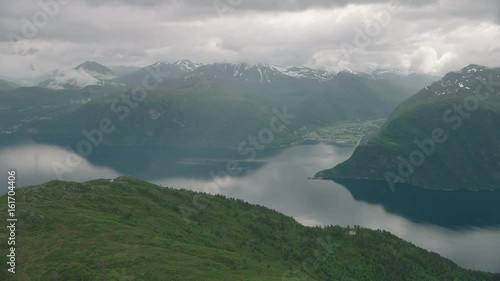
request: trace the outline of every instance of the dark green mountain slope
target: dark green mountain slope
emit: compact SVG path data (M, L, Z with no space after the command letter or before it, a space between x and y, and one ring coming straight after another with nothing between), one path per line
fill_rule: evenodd
M74 68L76 70L82 70L90 74L95 77L95 78L100 79L103 77L111 77L115 75L113 71L107 67L98 63L91 61L87 61L83 63Z
M333 169L318 173L315 177L333 179L364 179L387 180L391 188L397 181L432 189L444 189L448 190L463 189L475 190L500 188L500 70L476 65L472 65L457 72L448 73L441 81L434 83L398 106L381 130L364 141L355 151L351 158Z
M119 89L106 89L99 86L90 86L80 91L92 93L92 99L80 104L77 109L65 112L49 120L45 119L28 124L18 133L38 138L60 139L64 138L79 139L85 138L82 134L82 130L91 130L99 127L99 123L104 117L114 121L115 129L112 133L106 135L103 142L112 145L128 145L155 144L179 146L236 148L250 136L258 134L261 130L270 129L270 123L276 116L276 110L283 113L284 109L296 117L285 124L287 128L280 133L275 135L268 147L286 146L301 140L304 134L311 130L347 120L368 120L384 118L394 109L398 101L410 96L410 90L367 75L358 75L350 73L340 73L328 81L320 81L294 78L276 72L268 81L276 80L272 83L263 83L244 79L232 80L234 70L217 73L217 78L205 81L203 77L186 79L167 80L155 90L147 93L144 101L130 101L131 92L121 93ZM263 67L253 71L266 73Z
M45 124L48 123L52 124L56 118L78 109L86 103L95 98L105 95L101 93L95 93L89 90L52 90L39 87L22 87L11 91L0 92L0 132L10 131L20 135L28 135L37 133L41 128L38 124L41 123Z
M69 139L78 141L86 138L82 132L97 129L104 118L111 119L115 129L103 137L102 143L109 145L130 145L153 144L179 146L235 148L260 132L267 133L267 139L259 138L259 143L268 141L266 148L287 146L302 141L314 131L344 121L360 121L385 119L399 103L414 93L413 87L432 77L420 74L418 79L406 75L383 71L378 74L354 73L347 71L336 73L302 67L294 67L287 69L274 65L219 64L199 65L186 59L172 63L157 63L116 79L112 70L95 62L85 62L67 73L62 70L60 79L47 81L47 87L53 82L65 90L54 90L37 87L23 89L19 95L14 91L1 96L3 104L0 110L0 117L6 116L4 120L0 119L0 133L28 137L40 141L56 140L67 144ZM269 138L270 123L279 111L284 115L284 107L286 112L296 117L285 124L287 128ZM159 81L143 100L134 102L130 89L137 87L142 89L145 77L149 84Z
M141 69L136 71L117 78L112 81L126 85L130 87L139 87L143 86L144 78L145 77L153 74L157 75L163 79L169 81L181 78L184 75L196 69L199 65L194 63L189 60L181 60L174 63L160 62L147 66Z
M87 139L82 133L83 129L89 131L99 128L101 120L107 118L112 121L114 128L111 132L104 134L102 143L112 145L136 145L149 144L183 146L200 147L218 147L235 148L242 142L247 140L250 135L256 135L261 129L270 127L270 122L274 116L271 108L256 103L237 93L229 93L211 81L169 89L160 89L146 93L144 100L134 98L133 92L112 94L102 98L93 100L74 111L61 115L53 120L32 123L24 129L36 128L40 132L33 137L58 137L70 139ZM283 127L283 131L273 135L273 146L286 145L294 141L291 131ZM277 120L276 126L282 126L282 122ZM131 103L124 101L123 97L127 98Z
M436 76L428 74L416 73L403 73L397 70L375 69L371 74L377 77L380 77L387 81L403 87L409 88L413 88L413 93L417 92L424 87L433 83L441 79L441 77Z
M0 79L0 91L8 91L13 90L20 87L20 86L16 84L9 81L3 80Z
M192 72L185 75L184 80L189 81L214 81L223 87L232 91L245 94L251 99L260 101L264 100L268 104L281 106L285 101L289 105L296 105L299 111L305 111L303 115L311 115L312 111L328 115L323 108L316 108L317 104L328 106L327 112L338 117L345 116L354 116L354 118L362 118L368 116L375 118L385 117L401 102L412 95L415 91L413 85L406 85L407 76L397 76L391 79L364 73L357 74L347 71L343 71L335 74L304 68L291 68L285 71L271 65L257 65L253 66L233 64L215 64L202 66ZM325 118L324 122L332 122Z
M358 228L350 229L338 227L310 228L302 226L290 218L262 207L250 205L238 200L230 200L220 196L210 196L186 191L163 188L138 180L123 177L113 180L96 180L80 184L56 181L17 190L16 205L18 222L16 226L17 267L15 276L2 270L0 280L173 280L368 280L372 281L401 280L451 281L500 280L498 275L464 270L438 255L418 248L388 233ZM2 196L0 208L1 219L5 221L7 197ZM2 264L6 265L6 255L0 255ZM7 232L1 232L1 240L5 241ZM5 253L6 243L1 243Z

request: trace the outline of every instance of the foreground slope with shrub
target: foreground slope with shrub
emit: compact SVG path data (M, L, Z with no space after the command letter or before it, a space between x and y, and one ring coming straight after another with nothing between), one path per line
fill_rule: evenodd
M81 183L54 181L41 185L17 189L16 198L18 222L17 227L17 270L15 275L1 272L0 280L255 280L448 280L500 280L499 275L464 270L445 258L417 247L386 232L357 228L346 228L335 226L316 228L302 226L293 219L271 210L232 199L161 187L136 179L122 177L114 180L97 180ZM2 196L0 208L1 219L5 221L7 197ZM6 265L6 255L2 255L1 263ZM2 243L2 253L6 252L6 243ZM6 233L2 232L1 240L5 241Z

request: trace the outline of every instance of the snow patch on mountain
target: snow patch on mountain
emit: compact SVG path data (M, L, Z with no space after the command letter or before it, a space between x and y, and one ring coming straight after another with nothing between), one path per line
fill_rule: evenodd
M95 78L99 80L108 80L116 78L116 76L112 70L107 67L95 62L91 61L87 61L77 66L74 70L80 71L84 71Z
M215 63L217 64L204 65L196 71L185 76L184 80L195 78L211 79L212 78L248 81L257 82L263 84L270 84L277 83L283 80L297 79L298 80L309 80L322 82L330 80L335 77L335 73L322 70L313 69L305 67L293 67L289 68L281 66L268 64L257 64L251 65L242 63L238 64L232 63Z
M189 72L196 70L196 69L202 65L203 64L197 63L195 63L189 60L185 59L184 60L180 60L173 63L173 65L175 65L177 66L184 71Z
M288 76L300 79L314 80L319 81L326 81L330 80L337 74L323 70L321 70L313 69L305 67L292 67L283 72L283 73Z
M379 68L370 72L371 74L375 76L392 75L407 76L413 74L415 74L415 72L407 70L389 69L383 69Z
M74 70L57 71L52 79L47 86L47 88L56 90L67 89L68 87L77 88L83 88L90 85L98 85L100 80L95 77L86 71L82 69L77 70L73 69Z

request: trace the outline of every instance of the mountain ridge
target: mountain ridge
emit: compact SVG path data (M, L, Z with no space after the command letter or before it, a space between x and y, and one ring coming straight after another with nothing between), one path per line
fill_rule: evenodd
M97 79L102 80L108 80L116 77L113 71L109 68L101 64L97 63L93 61L87 61L83 63L74 68L76 70L82 70L88 73Z
M348 179L385 180L392 189L396 183L406 183L425 188L451 190L461 189L480 190L489 190L500 189L500 119L500 73L498 69L475 65L470 65L460 70L448 73L443 79L428 86L399 105L390 116L379 132L366 138L349 159L333 168L317 173L316 178L333 179Z
M0 91L9 91L14 90L20 87L22 87L21 86L17 84L6 80L0 79Z
M6 270L0 273L4 280L120 280L126 276L128 280L165 280L165 275L170 280L276 280L306 278L313 280L415 280L438 281L447 280L490 281L497 280L499 275L462 269L452 262L438 255L419 248L387 232L353 227L306 227L299 224L294 219L264 207L250 204L220 195L211 195L157 186L141 180L125 177L102 179L81 183L53 181L40 185L16 189L16 207L22 211L15 213L20 221L29 222L16 225L18 248L15 256L23 265L17 267L15 279ZM7 213L7 195L0 197L0 215L3 219ZM314 268L302 267L306 262L315 264ZM6 263L7 257L2 254L0 261ZM37 249L37 255L32 255L32 249ZM7 243L1 247L7 249Z
M121 67L116 69L124 74L117 77L111 68L93 61L87 61L77 66L73 70L80 73L75 73L68 70L56 70L54 79L41 82L39 86L57 89L80 89L89 85L113 85L117 87L124 86L142 86L144 77L152 71L158 74L162 79L169 80L182 79L186 80L193 79L214 79L229 78L257 82L264 84L276 83L284 79L289 81L294 80L304 81L325 82L332 80L339 74L346 73L367 77L371 76L374 79L395 79L405 77L412 83L417 83L416 88L426 82L413 82L418 80L429 81L434 80L436 76L393 70L377 70L365 73L346 70L334 72L302 66L296 66L284 67L276 65L261 63L254 64L238 63L212 63L208 64L196 63L188 59L183 59L171 63L163 61L159 61L135 71L131 68ZM77 77L87 73L91 77ZM232 73L227 72L230 68ZM78 78L83 81L78 82ZM391 77L386 74L390 73Z

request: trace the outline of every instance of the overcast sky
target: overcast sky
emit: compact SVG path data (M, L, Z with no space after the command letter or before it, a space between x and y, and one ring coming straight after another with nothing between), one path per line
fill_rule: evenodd
M93 60L106 65L130 65L143 66L160 60L172 62L184 58L203 63L220 62L270 63L284 66L301 65L335 71L344 68L362 71L377 67L390 68L440 74L474 63L500 67L500 0L400 0L399 7L397 1L367 0L348 1L344 0L164 0L67 0L44 20L44 11L38 2L58 3L53 0L0 0L0 76L31 78L48 73L54 70L71 68L86 60ZM33 23L35 18L38 23L37 31L33 32L23 18Z

